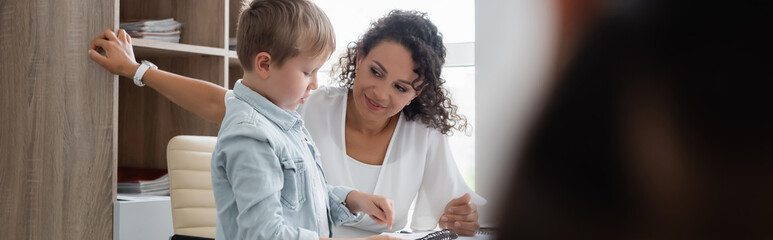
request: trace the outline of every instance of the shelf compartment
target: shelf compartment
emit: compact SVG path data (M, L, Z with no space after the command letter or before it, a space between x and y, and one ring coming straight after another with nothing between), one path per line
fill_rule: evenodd
M182 24L180 43L226 49L227 29L226 9L228 3L224 1L179 0L178 0L120 0L120 21L142 19L158 19L173 18Z
M173 103L150 87L136 87L131 80L122 77L119 81L118 140L118 167L133 167L166 169L166 149L168 141L173 137L179 135L193 135L216 136L219 129L219 124L210 123ZM195 78L208 80L218 85L225 85L223 77L225 75L224 62L225 58L221 56L188 56L186 57L151 57L146 59L156 64L162 69L178 74Z

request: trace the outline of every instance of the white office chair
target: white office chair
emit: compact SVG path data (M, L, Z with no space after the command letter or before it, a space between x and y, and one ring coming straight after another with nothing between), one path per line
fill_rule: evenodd
M215 146L217 138L212 136L191 136L179 135L170 140L167 149L167 161L169 176L170 196L171 200L174 231L175 235L172 239L183 239L188 236L214 238L217 214L212 187L210 170L211 156Z

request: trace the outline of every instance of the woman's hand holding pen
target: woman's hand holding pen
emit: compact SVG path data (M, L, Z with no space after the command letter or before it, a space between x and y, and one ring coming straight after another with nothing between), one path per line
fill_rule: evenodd
M386 225L388 229L391 229L394 219L394 208L393 201L385 197L365 193L358 191L351 191L347 196L345 202L350 211L354 213L362 211L367 214L377 223L381 225Z
M122 28L117 32L117 36L111 29L106 29L91 42L88 53L89 53L91 59L99 64L104 68L114 74L117 74L131 79L139 66L140 65L136 62L133 50L131 38ZM98 48L101 48L104 52L104 56L98 52Z
M452 200L447 205L444 212L439 221L440 228L449 229L460 235L469 236L474 236L476 232L480 229L478 218L477 206L471 202L471 195L468 193L460 197Z

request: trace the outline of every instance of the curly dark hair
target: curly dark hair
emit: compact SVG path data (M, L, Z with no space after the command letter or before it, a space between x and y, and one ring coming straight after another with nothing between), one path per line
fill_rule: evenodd
M448 135L452 134L451 129L455 129L461 132L466 132L468 124L466 117L457 113L457 106L452 103L448 92L443 86L445 80L440 77L443 64L445 63L446 49L443 43L442 35L424 13L415 11L392 10L387 15L372 23L370 28L358 41L350 43L345 54L341 57L333 72L338 68L338 77L334 80L340 86L352 89L356 75L355 71L358 53L367 56L373 47L387 40L399 43L411 52L412 59L418 67L414 71L419 76L412 84L413 90L423 90L410 104L402 109L406 119L412 121L417 119L430 127L437 129L442 133Z

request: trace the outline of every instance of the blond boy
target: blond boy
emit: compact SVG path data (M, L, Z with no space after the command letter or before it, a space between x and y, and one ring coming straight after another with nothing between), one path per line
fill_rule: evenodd
M334 50L335 44L333 29L326 15L312 2L305 0L259 0L253 2L240 15L237 31L237 52L244 71L243 79L236 82L232 96L226 96L226 111L212 159L212 179L218 213L216 239L314 239L331 236L331 227L357 218L353 213L362 211L390 226L393 217L391 199L364 193L346 187L327 185L319 160L318 151L296 110L317 86L317 72Z

